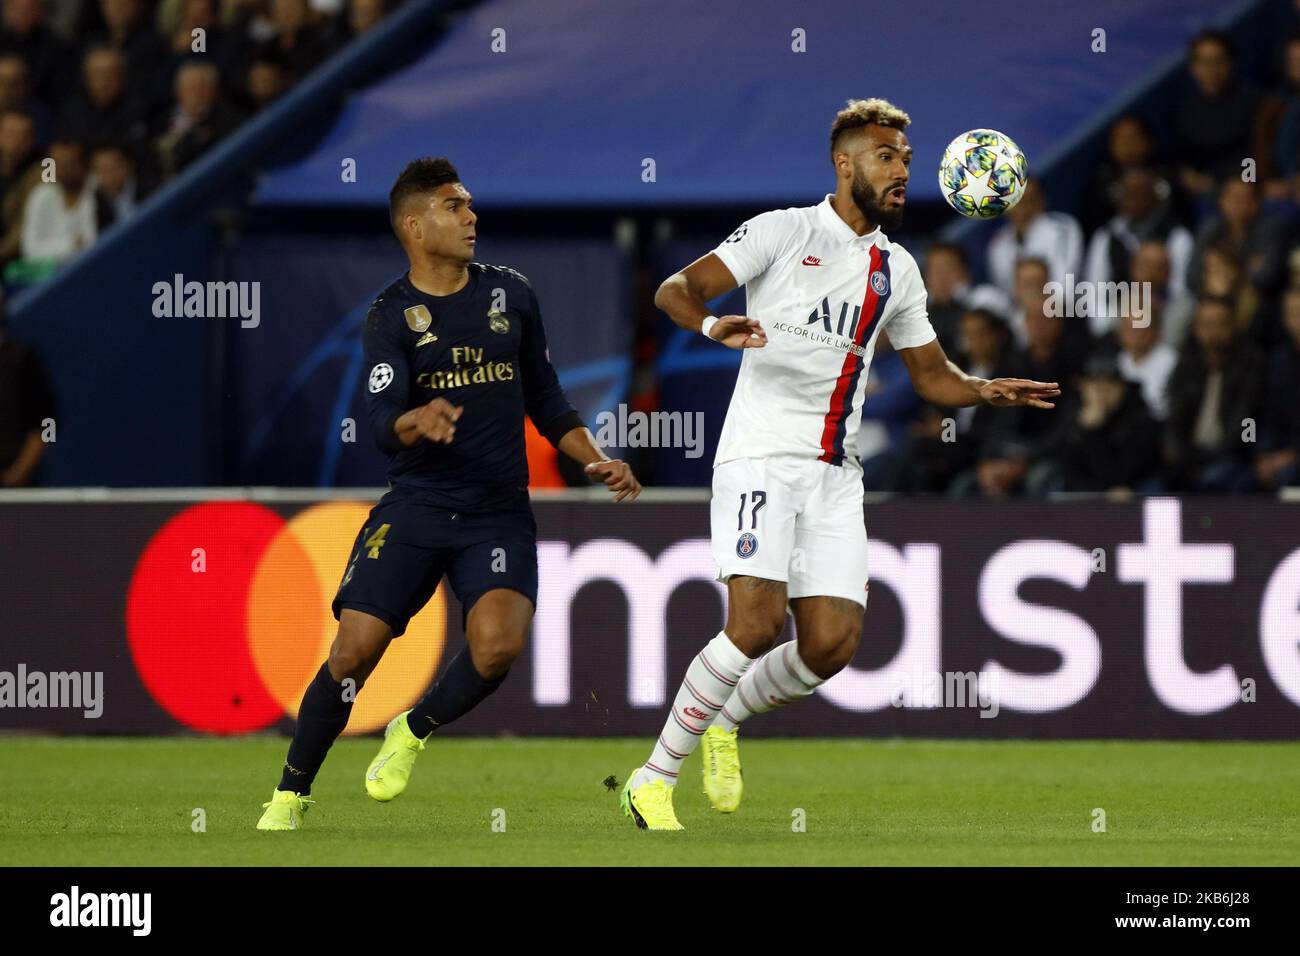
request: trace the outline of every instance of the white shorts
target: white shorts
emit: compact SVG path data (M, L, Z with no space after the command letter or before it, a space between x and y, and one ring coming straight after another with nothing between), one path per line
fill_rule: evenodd
M719 581L725 582L734 574L787 582L788 597L834 596L850 599L866 607L868 582L867 539L864 522L862 473L857 468L834 466L811 458L781 456L732 460L714 467L711 509L711 543Z

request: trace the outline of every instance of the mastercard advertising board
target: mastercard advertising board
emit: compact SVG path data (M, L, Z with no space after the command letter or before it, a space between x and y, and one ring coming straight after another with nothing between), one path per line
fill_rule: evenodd
M806 701L754 722L750 736L918 736L1005 738L1294 739L1300 722L1300 506L1282 502L1151 499L1129 503L981 503L894 501L866 505L871 583L862 640L850 665ZM0 499L0 731L82 734L283 734L291 730L301 695L327 655L337 626L329 609L357 533L379 493L365 491L350 499L114 499L53 501ZM725 622L725 591L713 577L706 495L696 500L641 500L629 506L568 498L536 500L540 591L528 645L491 699L439 733L454 735L642 736L657 730L682 672ZM460 603L444 586L388 652L357 697L347 733L373 733L415 702L464 643ZM103 688L94 701L51 701L40 687ZM20 683L28 692L7 699L2 690ZM949 700L964 685L976 692Z
M328 655L337 625L329 608L357 532L371 508L365 503L338 501L312 504L287 518L253 502L210 502L193 505L166 522L148 542L134 569L127 598L126 635L136 670L154 700L187 729L220 733L241 733L265 729L285 715L293 717L305 690ZM446 639L446 604L441 589L387 652L382 663L354 704L347 732L362 733L382 728L395 714L417 700L435 675ZM184 626L186 640L176 641L176 629Z

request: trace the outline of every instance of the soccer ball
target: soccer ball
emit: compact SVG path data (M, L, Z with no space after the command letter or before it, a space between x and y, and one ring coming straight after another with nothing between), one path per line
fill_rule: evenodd
M995 218L1015 206L1023 194L1028 174L1027 158L1014 141L1004 133L989 129L975 129L957 136L945 149L939 168L938 177L943 197L954 210L967 217L983 219Z

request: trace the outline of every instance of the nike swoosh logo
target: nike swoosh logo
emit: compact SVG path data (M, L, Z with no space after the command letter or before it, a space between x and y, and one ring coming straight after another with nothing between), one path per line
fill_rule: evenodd
M386 764L390 760L392 755L390 754L378 762L376 764L368 775L367 779L374 781L378 781L378 773Z

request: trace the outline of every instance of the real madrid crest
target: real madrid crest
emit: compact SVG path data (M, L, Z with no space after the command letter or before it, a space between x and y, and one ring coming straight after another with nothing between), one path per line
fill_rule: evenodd
M413 331L419 333L425 332L431 326L432 318L427 306L421 304L404 309L407 325Z
M488 312L489 327L494 333L505 334L509 331L509 321L505 314L499 310L493 309Z

